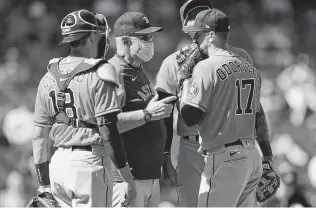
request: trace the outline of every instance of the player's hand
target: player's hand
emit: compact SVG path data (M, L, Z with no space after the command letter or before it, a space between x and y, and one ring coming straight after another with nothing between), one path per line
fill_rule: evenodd
M148 104L146 108L146 109L152 116L151 120L160 120L164 118L170 117L171 112L172 114L173 104L169 103L177 99L177 97L175 96L170 96L158 101L158 93L156 93L156 94Z
M135 201L135 199L137 194L134 180L129 180L131 181L126 181L127 185L127 192L125 194L125 198L124 203L123 201L121 205L124 207L128 207L126 206L133 205Z
M169 187L179 187L180 185L178 182L178 175L174 167L173 167L170 155L163 155L162 172L162 184Z
M127 187L125 195L125 199L122 203L121 205L124 207L134 204L135 199L137 194L136 192L135 183L133 177L133 176L130 170L130 166L127 164L126 166L118 170L124 181L127 185Z

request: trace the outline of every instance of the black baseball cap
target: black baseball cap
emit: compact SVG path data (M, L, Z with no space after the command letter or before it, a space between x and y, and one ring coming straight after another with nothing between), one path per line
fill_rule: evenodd
M145 35L156 32L162 31L163 27L155 27L151 26L148 19L143 13L137 12L126 12L115 22L113 32L116 37L126 35Z
M195 18L194 13L197 12L199 12L203 10L211 9L212 7L212 2L209 0L189 0L183 4L180 9L180 16L182 24L184 25L189 16L193 15L192 16L194 20Z
M208 9L210 10L205 10L198 13L193 25L182 28L184 32L192 32L205 31L210 32L208 31L221 32L228 32L230 29L230 25L229 20L226 14L219 10L215 9Z
M91 32L96 31L100 31L106 33L106 27L101 27L99 23L98 22L102 20L98 20L97 14L92 13L87 10L79 10L70 13L63 18L60 25L63 38L60 44L67 43L69 43L80 39Z

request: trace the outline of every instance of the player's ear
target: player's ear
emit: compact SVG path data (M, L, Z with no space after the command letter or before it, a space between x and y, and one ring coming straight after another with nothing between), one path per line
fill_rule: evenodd
M207 36L209 40L209 42L213 42L215 38L215 32L213 31L209 31L211 32L207 33Z

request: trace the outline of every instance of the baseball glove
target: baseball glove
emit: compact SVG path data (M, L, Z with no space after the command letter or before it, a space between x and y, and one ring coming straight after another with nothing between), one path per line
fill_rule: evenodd
M280 178L277 174L273 169L271 163L271 161L264 161L262 162L263 170L262 176L258 184L256 191L256 198L259 203L261 203L267 200L273 196L277 191L280 185Z
M178 66L178 73L180 78L179 81L180 86L182 86L183 81L186 79L191 78L193 70L197 63L206 58L206 57L201 51L197 43L193 43L190 45L186 46L182 48L176 58Z
M51 193L47 192L44 192L37 195L37 196L30 200L30 202L25 206L28 207L61 207L57 201L56 200Z

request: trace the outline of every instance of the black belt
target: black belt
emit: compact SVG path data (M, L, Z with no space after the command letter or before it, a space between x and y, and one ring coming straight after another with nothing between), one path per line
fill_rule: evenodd
M190 139L190 137L195 137L195 141L198 142L199 142L199 135L194 135L196 136L185 136L180 138L182 138L186 140L192 141Z
M71 147L73 151L74 150L79 150L92 151L92 149L91 145L87 145L85 146L73 146Z
M235 141L230 143L227 143L223 146L228 147L238 145L242 145L243 144L241 140L239 139ZM206 156L207 155L207 151L205 150L203 150L203 155Z
M242 141L239 139L235 141L230 143L226 143L225 146L226 147L238 145L242 145Z

